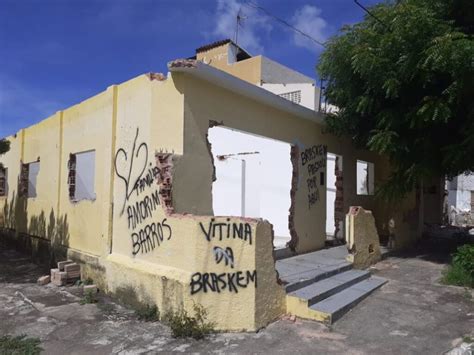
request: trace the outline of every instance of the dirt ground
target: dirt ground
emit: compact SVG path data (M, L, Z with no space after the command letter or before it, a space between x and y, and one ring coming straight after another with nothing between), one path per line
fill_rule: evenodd
M158 322L154 323L139 321L132 310L118 304L108 297L102 296L97 304L80 305L80 288L74 287L37 286L36 279L44 273L25 256L11 249L0 247L0 335L15 335L24 334L41 339L41 345L46 354L140 354L144 353L249 354L443 354L461 343L464 336L474 337L474 307L473 292L457 287L444 286L438 283L443 269L446 265L446 258L430 252L416 252L390 257L372 267L373 273L388 279L388 283L362 302L331 327L316 322L285 318L256 333L224 333L212 335L207 340L174 339L168 327Z

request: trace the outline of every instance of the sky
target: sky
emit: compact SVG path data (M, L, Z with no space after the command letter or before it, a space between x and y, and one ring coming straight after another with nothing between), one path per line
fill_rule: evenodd
M166 63L174 59L194 56L196 48L215 41L228 38L235 39L236 15L240 11L243 20L239 29L238 44L253 55L261 54L311 77L316 77L315 67L324 48L314 43L242 0L0 0L0 137L5 137L42 120L58 111L80 102L104 90L111 85L121 83L141 74L151 72L167 72ZM341 26L358 22L366 14L351 0L249 0L321 42L338 33ZM360 0L366 6L374 5L379 0Z

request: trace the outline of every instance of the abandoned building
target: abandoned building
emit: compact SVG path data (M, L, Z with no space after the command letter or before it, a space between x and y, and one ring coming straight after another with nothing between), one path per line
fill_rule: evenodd
M470 226L474 226L474 174L462 174L446 181L447 199L447 206L445 206L450 224L460 226L466 225Z
M2 236L29 250L35 258L62 260L71 259L81 264L83 276L92 278L102 290L126 301L156 304L162 312L183 307L191 311L194 303L203 304L218 329L235 330L257 330L286 312L320 319L299 308L309 306L286 294L308 284L310 276L301 275L299 264L307 253L323 249L328 239L344 239L345 217L353 205L372 211L379 238L392 236L397 249L409 244L418 238L424 221L441 220L443 189L436 185L424 195L422 191L414 192L401 202L392 205L374 198L374 190L391 172L387 158L354 148L349 139L339 138L325 132L324 113L318 112L320 92L312 79L262 56L252 56L229 39L196 49L195 57L168 62L168 75L152 73L136 77L62 111L10 137L11 150L1 157L0 206ZM298 257L285 265L285 270L276 268L276 258ZM349 270L345 262L338 271Z

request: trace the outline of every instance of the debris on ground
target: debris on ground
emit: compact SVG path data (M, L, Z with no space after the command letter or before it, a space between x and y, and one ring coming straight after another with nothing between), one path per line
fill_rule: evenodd
M47 284L51 282L51 278L50 275L45 275L40 277L39 277L37 281L37 284L42 286Z
M52 283L57 286L63 286L67 284L73 283L80 279L80 265L73 262L73 261L68 260L66 261L62 261L58 262L57 267L50 270L51 274L50 273L50 278Z

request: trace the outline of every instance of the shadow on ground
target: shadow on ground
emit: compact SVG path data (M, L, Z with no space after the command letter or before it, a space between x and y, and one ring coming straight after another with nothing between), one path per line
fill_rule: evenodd
M428 252L427 246L420 244L417 249L395 256L389 257L371 268L373 272L389 280L387 284L366 299L331 327L316 322L286 318L277 321L257 333L226 333L216 334L203 341L172 338L169 328L158 322L150 323L139 321L131 310L124 307L105 296L101 296L97 304L80 305L81 291L78 287L37 286L35 282L42 271L24 256L13 250L0 247L0 335L9 334L15 335L24 334L41 339L46 354L121 354L158 353L175 354L179 353L274 354L442 354L460 343L463 336L471 335L474 328L474 305L472 293L457 287L442 286L438 282L445 264L447 250L443 253ZM443 251L435 245L434 250Z

